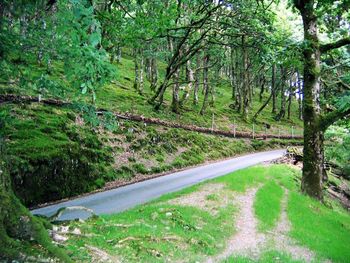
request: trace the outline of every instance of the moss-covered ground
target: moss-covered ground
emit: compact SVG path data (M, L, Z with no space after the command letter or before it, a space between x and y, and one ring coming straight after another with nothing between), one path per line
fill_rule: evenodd
M138 175L148 175L199 164L210 160L214 160L265 149L285 147L287 145L301 143L295 140L247 140L226 138L153 125L146 125L136 122L117 120L108 115L99 117L90 112L86 106L60 107L49 106L36 103L30 104L4 104L0 106L1 122L1 136L5 138L11 167L10 171L15 192L24 203L29 206L73 196L103 187L105 183L117 180L129 180Z

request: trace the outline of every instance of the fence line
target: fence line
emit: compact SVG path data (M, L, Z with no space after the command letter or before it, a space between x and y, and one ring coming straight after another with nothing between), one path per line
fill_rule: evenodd
M191 131L199 132L201 133L219 135L228 137L239 138L244 138L265 139L269 138L288 139L302 139L304 136L296 135L293 127L291 132L286 134L282 134L280 127L279 130L278 135L274 134L267 134L267 128L263 133L259 133L255 130L256 128L254 123L253 128L251 132L241 131L237 131L236 121L234 121L234 126L233 131L227 131L214 128L214 114L212 120L212 127L210 128L202 127L194 125L190 125L172 122L163 120L156 118L150 118L139 115L127 113L112 112L114 116L120 119L124 119L134 121L142 122L150 124L155 124L171 128L179 128ZM21 103L28 102L26 103L38 102L44 104L55 106L68 106L73 103L65 101L53 99L45 99L37 97L31 96L25 96L9 94L0 94L0 104L7 102L17 103ZM100 115L110 111L105 109L99 109L95 112Z

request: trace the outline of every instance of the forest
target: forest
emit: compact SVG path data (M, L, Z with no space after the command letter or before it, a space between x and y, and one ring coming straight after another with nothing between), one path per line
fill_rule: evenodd
M350 216L350 1L309 0L6 0L0 0L0 262L312 262L349 262ZM209 182L173 188L181 192L161 190L163 185L155 185L152 191L164 193L131 206L105 214L74 201L97 194L139 185L143 194L142 183L188 171L195 168L203 167L196 175L208 176ZM72 199L75 206L94 214L90 219L58 220ZM229 170L230 160L235 158L251 164ZM51 207L60 208L49 215L34 212ZM228 224L233 215L235 226ZM130 199L138 200L136 192Z

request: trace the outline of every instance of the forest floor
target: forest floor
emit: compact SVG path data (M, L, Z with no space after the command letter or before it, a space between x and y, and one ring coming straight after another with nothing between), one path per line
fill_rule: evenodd
M64 247L75 262L243 262L347 262L350 257L348 246L350 239L350 215L337 202L327 198L325 204L321 204L299 193L301 169L292 165L268 163L238 171L163 197L157 200L119 214L102 216L84 221L65 223L57 228L54 235L59 243Z

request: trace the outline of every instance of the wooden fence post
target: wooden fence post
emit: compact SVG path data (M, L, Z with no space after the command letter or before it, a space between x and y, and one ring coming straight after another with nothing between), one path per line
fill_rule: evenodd
M212 113L212 127L211 128L213 133L214 127L214 113Z
M236 123L234 118L234 125L233 129L234 135L234 139L236 136Z
M254 140L255 136L255 123L253 121L253 134L252 135Z

